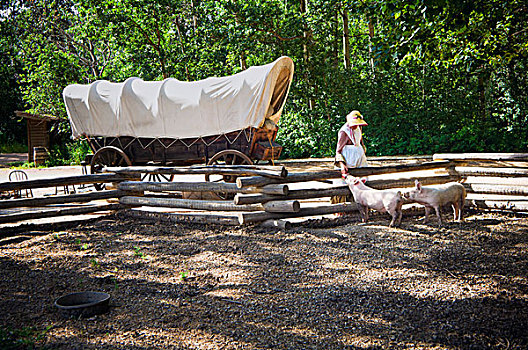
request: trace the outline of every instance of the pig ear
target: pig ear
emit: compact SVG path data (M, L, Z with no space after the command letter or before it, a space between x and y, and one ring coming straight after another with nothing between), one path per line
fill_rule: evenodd
M422 184L417 180L415 180L415 183L416 189L420 191L422 188Z
M361 182L366 183L367 179L365 178L361 178Z
M354 176L353 182L355 185L359 183L359 178L355 177Z

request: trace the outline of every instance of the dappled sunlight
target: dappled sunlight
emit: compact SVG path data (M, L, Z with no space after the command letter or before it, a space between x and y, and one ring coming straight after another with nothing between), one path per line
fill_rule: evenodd
M506 336L512 344L522 344L528 302L527 277L523 268L527 259L525 222L511 223L499 217L456 225L451 224L441 229L408 221L397 230L378 223L321 228L300 225L286 232L256 232L250 228L206 229L182 225L169 228L146 224L135 227L119 221L94 226L86 225L57 235L53 233L4 246L0 251L0 267L8 273L0 291L10 298L0 297L1 321L19 327L33 323L54 326L47 332L44 343L57 348L88 348L147 349L153 344L199 349L242 348L254 349L265 348L384 348L399 347L437 349L459 348L469 344L498 344ZM64 320L53 307L53 299L78 290L100 290L112 294L110 312L86 320Z

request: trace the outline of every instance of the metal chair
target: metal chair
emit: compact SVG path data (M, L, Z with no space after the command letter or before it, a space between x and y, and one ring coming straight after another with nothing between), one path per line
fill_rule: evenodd
M24 181L28 180L28 175L22 170L13 170L8 174L9 181L13 182ZM14 198L18 198L22 197L22 191L24 190L14 190ZM31 189L25 189L26 197L33 197L33 194Z
M68 194L77 193L75 186L75 185L72 184L70 185L56 186L55 196L56 195L58 195L61 190L64 194ZM71 185L72 189L70 191L70 187Z

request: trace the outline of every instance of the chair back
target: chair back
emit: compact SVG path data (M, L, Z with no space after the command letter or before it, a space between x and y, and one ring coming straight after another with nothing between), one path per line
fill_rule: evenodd
M28 180L28 175L22 170L14 170L9 173L9 181L13 182L17 181L21 181Z
M9 173L8 177L10 182L15 182L28 180L28 176L27 173L22 170L14 170ZM15 190L14 193L14 198L18 198L22 196L22 191L20 190ZM31 189L25 189L26 197L33 197L33 194Z

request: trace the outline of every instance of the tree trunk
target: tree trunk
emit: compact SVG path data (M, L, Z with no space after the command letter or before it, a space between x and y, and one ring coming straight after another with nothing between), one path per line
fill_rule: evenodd
M184 56L185 58L185 53L183 43L183 41L180 29L179 21L179 17L176 17L176 27L179 39L180 46L183 58ZM190 76L187 63L186 65L185 63L185 67L186 77L189 82L190 80ZM165 75L164 78L166 78Z
M343 23L343 44L344 64L344 68L349 70L350 66L350 35L349 22L348 13L347 9L343 9L342 15Z
M195 35L197 28L197 18L195 12L195 6L196 8L195 0L190 0L190 5L192 14L193 22L193 32Z
M240 66L242 70L246 70L247 69L247 65L245 53L243 50L240 54Z
M374 26L372 17L369 17L368 21L369 33L369 60L371 67L372 73L374 78L376 77L375 70L373 55L372 39L373 39L375 33L374 30Z
M306 72L311 70L310 59L309 45L308 44L311 37L311 31L305 26L303 29L303 35L304 39L303 44L303 60L305 68L304 79L307 87L311 87L311 85ZM307 1L309 0L300 0L300 10L303 15L308 12ZM308 106L311 111L314 108L315 102L313 98L309 96L308 101Z

